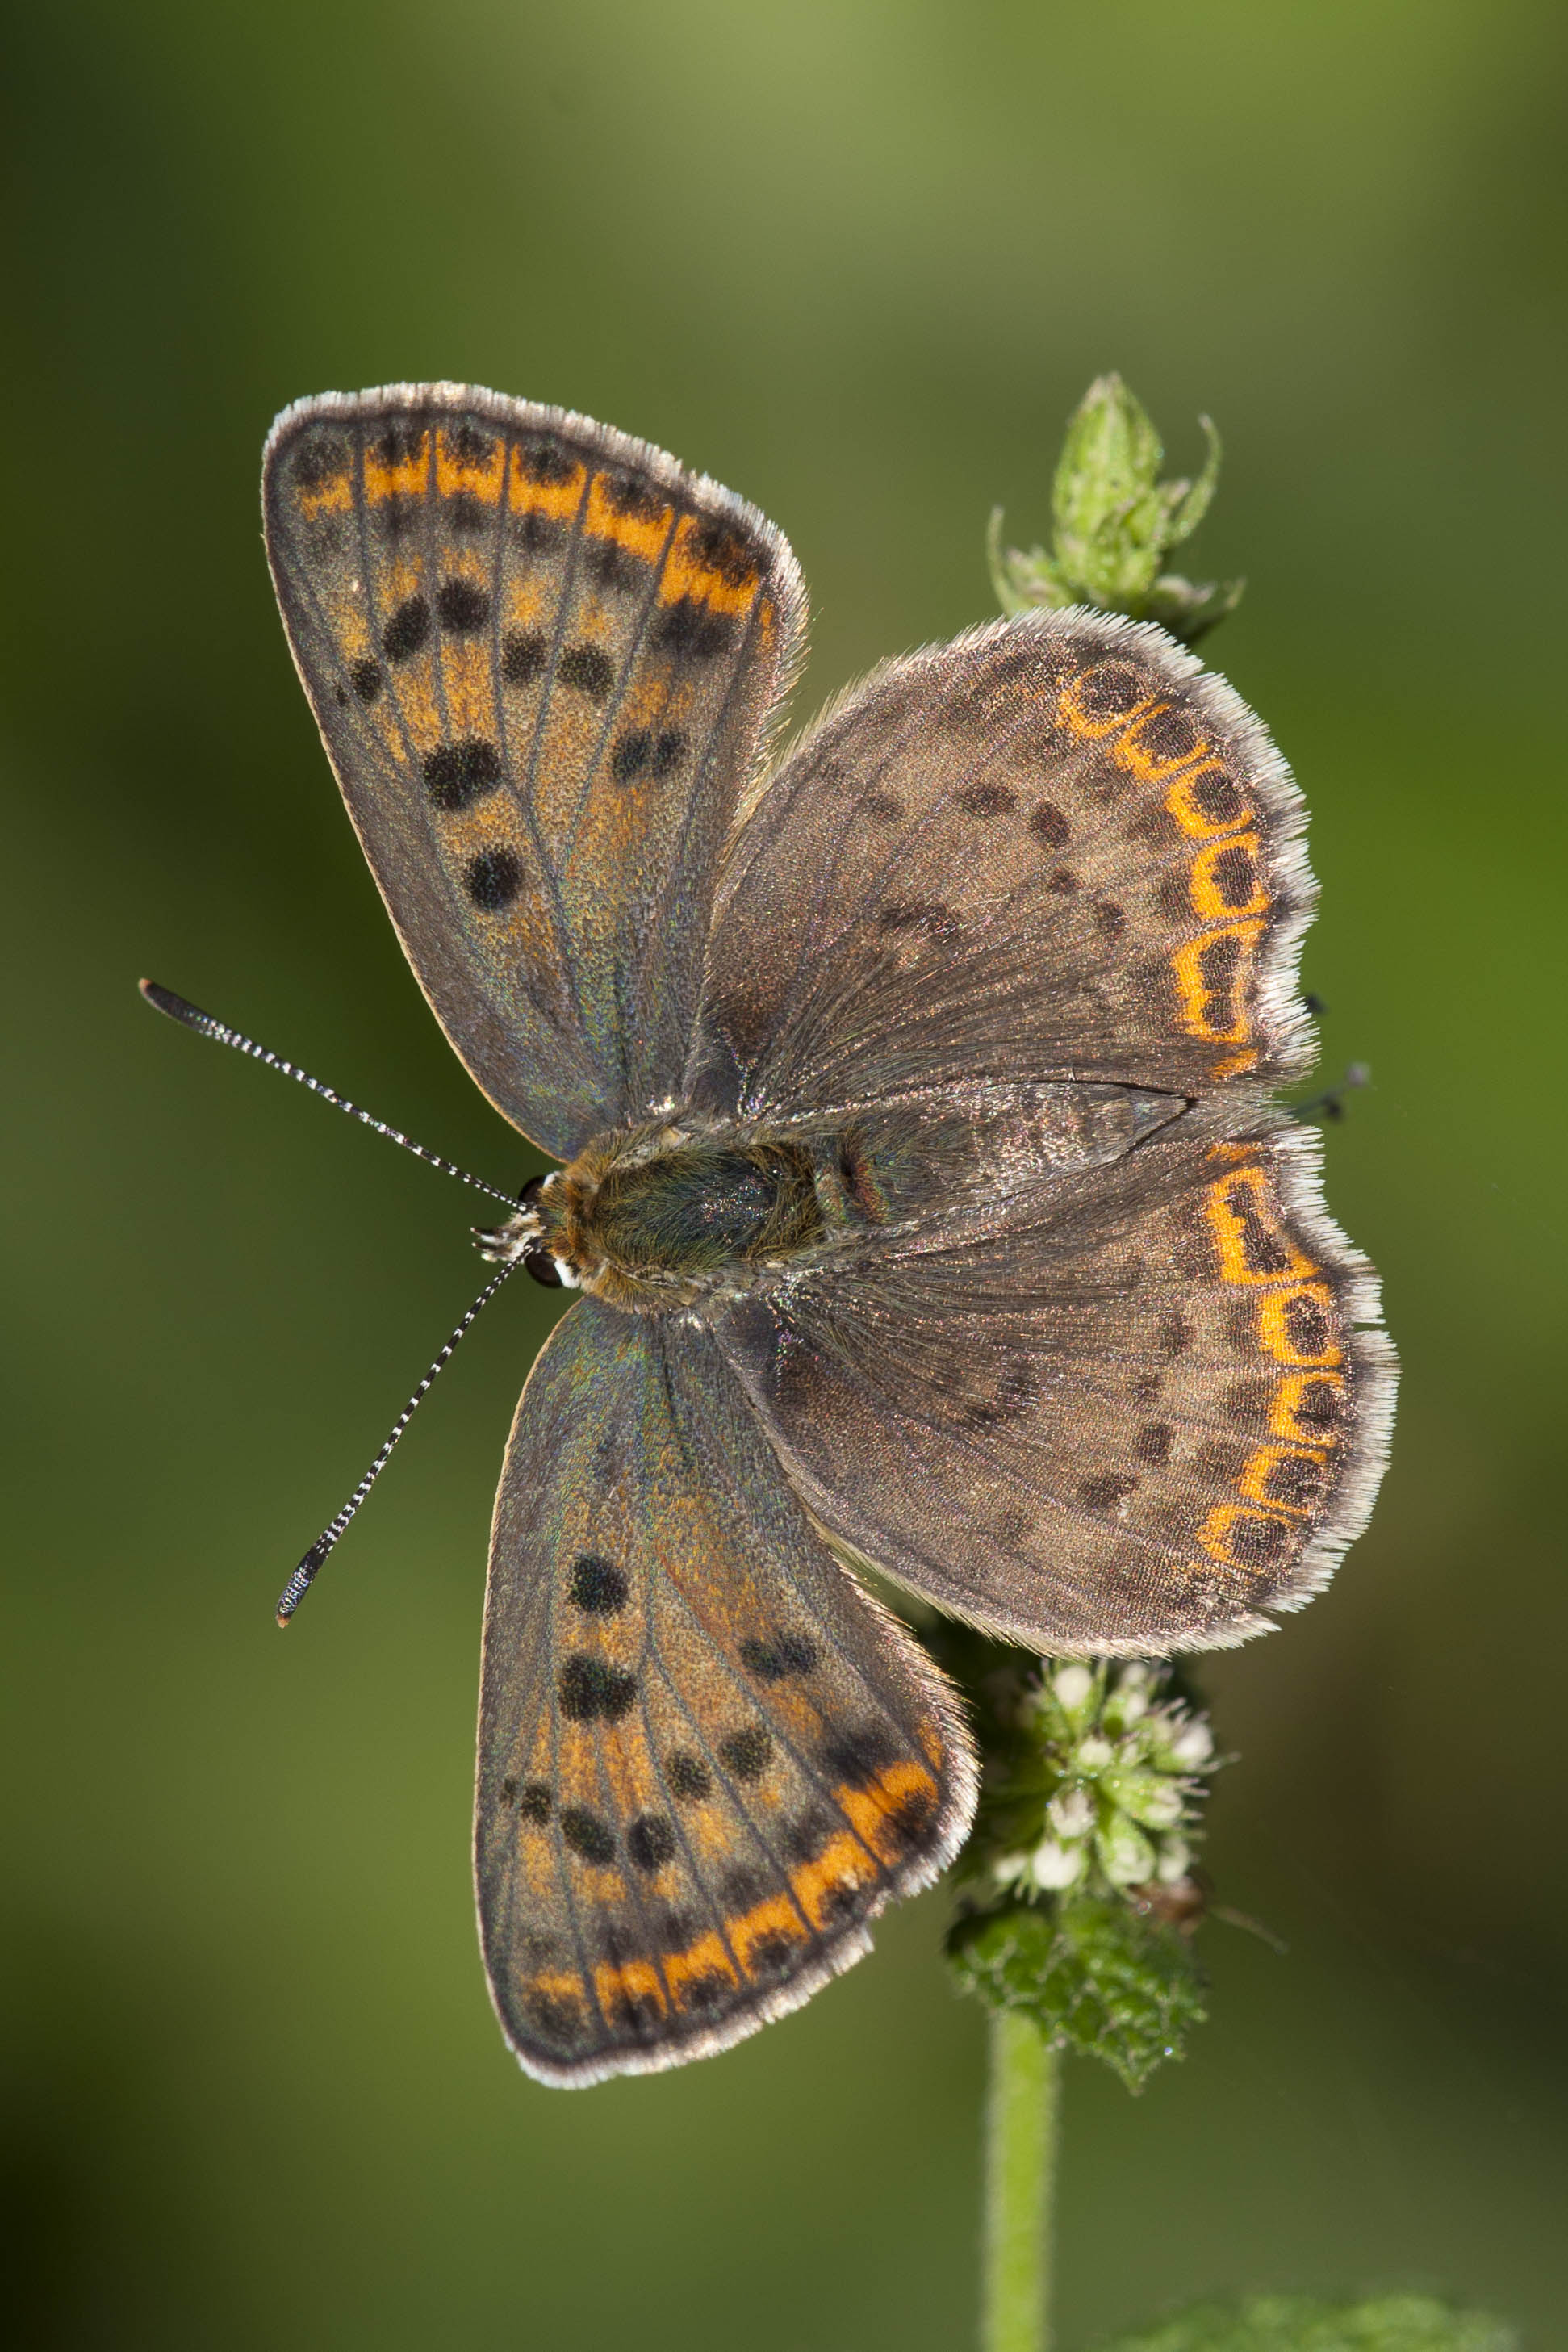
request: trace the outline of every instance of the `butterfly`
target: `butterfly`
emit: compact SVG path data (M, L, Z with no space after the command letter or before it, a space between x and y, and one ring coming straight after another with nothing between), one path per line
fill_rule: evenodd
M807 600L789 546L758 511L645 444L561 410L440 383L307 399L278 417L265 451L266 543L289 643L356 830L420 986L468 1071L502 1115L559 1165L485 1240L491 1256L580 1291L527 1379L496 1499L485 1621L475 1846L481 1937L495 2009L521 2065L553 2084L661 2068L723 2047L791 2008L866 1949L872 1916L942 1871L972 1819L977 1769L957 1696L855 1567L1040 1654L1141 1655L1237 1643L1317 1591L1369 1513L1385 1447L1394 1379L1372 1275L1322 1208L1316 1137L1272 1103L1312 1055L1295 967L1313 902L1298 792L1256 718L1162 631L1079 608L999 622L882 667L772 761L769 740L800 655Z

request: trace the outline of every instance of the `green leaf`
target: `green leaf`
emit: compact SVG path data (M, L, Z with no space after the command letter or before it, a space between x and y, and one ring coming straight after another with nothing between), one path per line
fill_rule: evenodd
M1206 2305L1103 2347L1101 2352L1518 2352L1514 2331L1484 2314L1458 2312L1424 2295L1392 2295L1340 2306L1274 2295L1254 2298L1235 2308Z
M1101 2059L1134 2092L1163 2062L1183 2055L1186 2032L1205 2019L1201 1979L1185 1937L1113 1895L1079 1894L1052 1904L1021 1903L958 1919L948 1937L947 1951L958 1982L990 2006L1028 2014L1050 2045Z

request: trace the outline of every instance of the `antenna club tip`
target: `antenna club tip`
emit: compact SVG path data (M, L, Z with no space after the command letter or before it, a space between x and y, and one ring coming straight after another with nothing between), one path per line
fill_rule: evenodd
M278 1631L287 1631L291 1623L293 1612L279 1606L275 1612L275 1623Z
M153 1009L185 1025L197 1028L211 1025L211 1017L202 1013L200 1009L169 988L149 978L143 978L138 982L139 993Z

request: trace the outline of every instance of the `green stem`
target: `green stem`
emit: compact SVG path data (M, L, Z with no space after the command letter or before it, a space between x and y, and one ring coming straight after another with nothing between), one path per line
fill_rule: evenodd
M999 2008L991 2012L985 2156L982 2352L1050 2352L1053 2197L1059 2116L1061 2060L1027 2015Z

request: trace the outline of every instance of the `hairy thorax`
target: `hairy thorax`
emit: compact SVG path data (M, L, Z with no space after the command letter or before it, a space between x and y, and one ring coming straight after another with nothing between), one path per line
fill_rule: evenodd
M1129 1087L1065 1082L912 1093L877 1105L776 1123L724 1121L679 1109L593 1139L569 1166L526 1187L517 1215L476 1237L486 1256L502 1262L518 1257L540 1281L579 1288L622 1310L645 1313L693 1307L782 1280L900 1234L935 1245L975 1232L1061 1173L1116 1160L1189 1108L1185 1098Z

